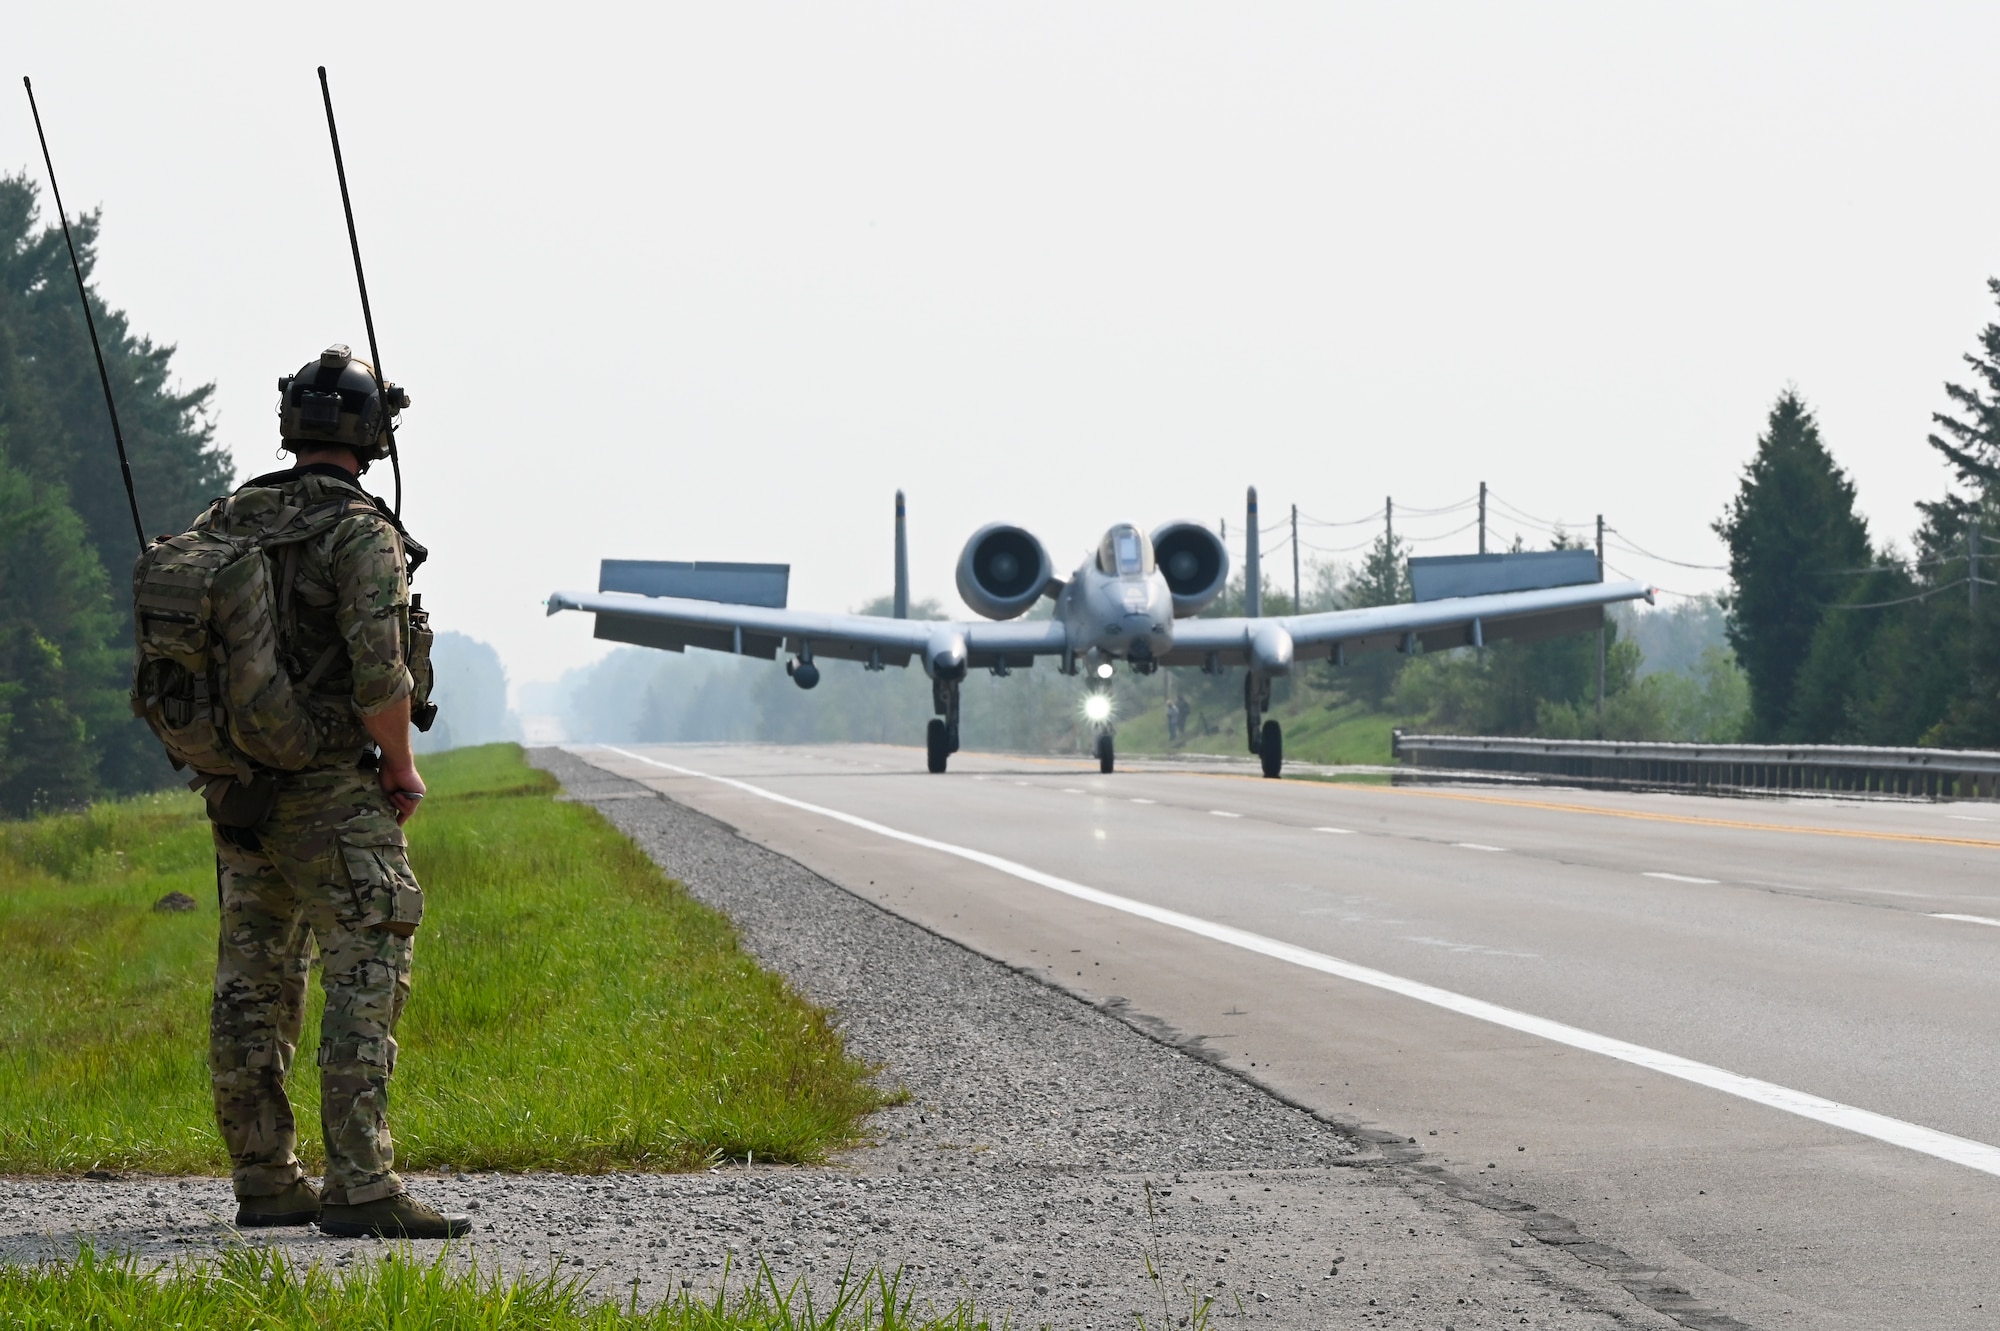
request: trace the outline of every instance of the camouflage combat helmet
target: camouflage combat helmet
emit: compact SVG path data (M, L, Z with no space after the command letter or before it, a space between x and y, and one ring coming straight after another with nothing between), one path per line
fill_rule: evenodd
M397 413L411 404L407 391L396 385L382 382L368 362L355 358L347 345L335 344L294 374L280 378L280 433L285 447L294 450L324 444L349 447L364 463L388 457L388 429Z

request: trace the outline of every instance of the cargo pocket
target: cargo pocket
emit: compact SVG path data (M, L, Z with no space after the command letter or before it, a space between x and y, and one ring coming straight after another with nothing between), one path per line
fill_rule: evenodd
M423 894L408 867L404 847L394 844L353 844L343 841L340 850L361 912L360 927L379 927L404 938L416 933L424 912Z

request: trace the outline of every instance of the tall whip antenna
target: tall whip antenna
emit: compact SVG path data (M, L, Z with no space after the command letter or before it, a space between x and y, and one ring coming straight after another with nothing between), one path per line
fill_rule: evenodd
M30 104L55 203L72 266L106 403L135 531L142 551L147 544L137 502L133 479L109 381L77 254L62 201L30 79L24 75L23 82Z
M379 384L387 384L379 354L344 165L325 67L320 65L317 71L322 93L365 324L374 371ZM393 511L400 517L402 490L399 458L393 424L389 419L385 401L384 426L388 439L388 450L394 476L395 496Z

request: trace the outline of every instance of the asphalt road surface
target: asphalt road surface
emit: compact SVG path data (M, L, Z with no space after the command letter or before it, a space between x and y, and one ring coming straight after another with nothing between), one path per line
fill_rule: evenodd
M1744 800L1533 789L1356 786L1127 765L1108 777L1088 762L960 753L947 776L924 775L919 751L884 747L632 746L574 751L732 824L748 836L954 940L1065 985L1334 1118L1407 1136L1458 1176L1562 1216L1751 1327L1978 1327L2000 1325L1993 1243L2000 1226L2000 1067L1993 1036L2000 1011L2000 807Z

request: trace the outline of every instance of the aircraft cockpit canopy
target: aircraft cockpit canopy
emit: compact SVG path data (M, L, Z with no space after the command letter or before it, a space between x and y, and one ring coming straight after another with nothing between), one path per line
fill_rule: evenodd
M1121 524L1108 529L1097 555L1098 570L1109 576L1150 576L1155 569L1155 555L1150 539L1137 528L1128 524Z

